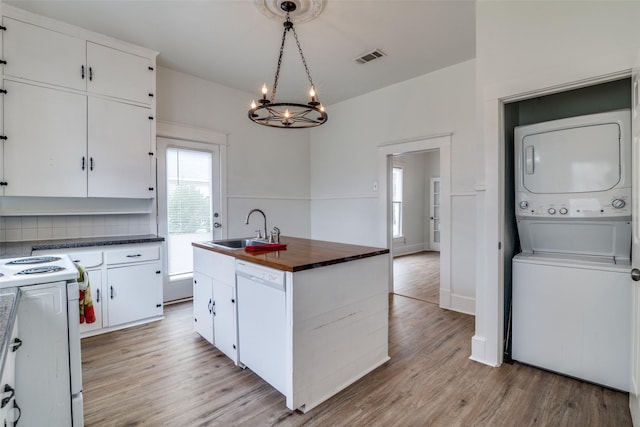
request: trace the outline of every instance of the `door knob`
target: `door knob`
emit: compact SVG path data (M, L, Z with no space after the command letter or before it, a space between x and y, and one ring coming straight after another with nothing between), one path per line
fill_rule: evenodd
M217 222L214 222L213 225L214 228L221 228L222 224L221 226L221 223Z
M640 281L640 269L634 268L631 271L631 277L633 281Z

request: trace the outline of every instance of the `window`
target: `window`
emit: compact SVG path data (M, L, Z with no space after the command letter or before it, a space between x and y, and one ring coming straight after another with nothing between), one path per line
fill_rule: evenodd
M182 148L168 147L166 153L167 197L167 216L168 236L167 240L168 256L168 272L169 276L191 273L193 268L192 241L211 240L212 231L212 152L191 150Z
M403 185L403 169L398 167L393 167L392 176L392 205L393 209L392 224L393 238L402 237L402 207Z

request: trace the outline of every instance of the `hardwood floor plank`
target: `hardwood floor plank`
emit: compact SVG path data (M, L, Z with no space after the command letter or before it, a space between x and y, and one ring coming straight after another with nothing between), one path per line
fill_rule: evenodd
M241 369L192 330L192 303L186 302L166 307L163 321L83 339L82 346L86 426L398 426L621 426L631 426L626 394L516 363L493 368L469 360L471 338L474 332L473 316L443 310L432 304L392 294L390 298L389 349L391 360L306 414L288 410L283 396L251 371Z
M440 252L428 251L395 257L393 262L394 272L394 292L397 294L437 304L439 304L440 278Z

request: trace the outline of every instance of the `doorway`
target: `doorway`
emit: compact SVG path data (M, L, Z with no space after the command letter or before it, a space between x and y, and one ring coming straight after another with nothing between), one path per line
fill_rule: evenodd
M424 151L398 154L392 156L392 210L391 233L393 237L392 245L393 261L393 291L397 294L435 304L440 303L440 215L440 149Z
M380 213L384 219L380 222L386 225L384 232L387 245L393 255L390 264L390 293L396 292L394 269L399 271L398 282L402 273L410 280L428 275L431 283L436 283L437 296L432 292L428 300L438 304L442 308L452 308L451 275L451 244L450 240L451 206L451 179L450 175L451 141L451 134L443 134L390 143L379 146L379 175L380 179L381 205ZM409 192L403 191L402 198L403 209L412 209L406 204L418 200L422 200L421 213L418 220L420 231L410 231L412 226L408 224L404 218L402 235L394 237L393 218L394 205L393 192L393 176L394 160L404 159L405 165L414 160L412 156L430 152L439 154L435 162L438 168L427 173L423 165L421 184L417 186L422 195L409 197ZM410 262L409 254L417 254L433 248L429 247L430 213L426 207L429 196L430 181L432 177L439 177L439 195L438 224L440 252L435 252L428 274L424 268L424 258L420 259L416 262ZM393 261L396 255L405 255L404 261L412 266L403 266ZM423 268L422 272L416 272L413 267ZM409 296L408 291L397 289ZM418 299L425 298L416 294ZM396 232L398 222L396 217Z

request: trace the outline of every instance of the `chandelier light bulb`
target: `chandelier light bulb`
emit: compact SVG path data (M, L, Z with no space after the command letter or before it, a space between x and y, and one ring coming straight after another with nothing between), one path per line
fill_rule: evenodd
M286 109L284 115L285 119L289 119L290 117L290 113L288 109Z
M315 100L316 93L313 87L312 86L309 92L309 96L310 95L312 101L316 101Z
M268 91L266 84L267 83L263 84L261 91L262 93L263 99L267 99L266 98Z
M251 104L251 109L253 109L257 108L257 105L254 99L253 101L252 99Z

